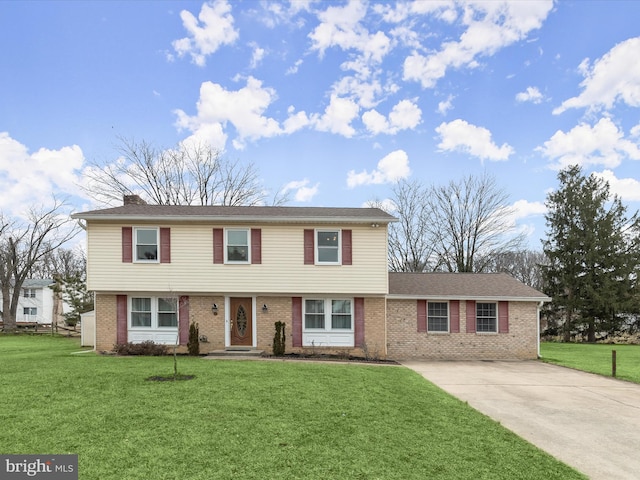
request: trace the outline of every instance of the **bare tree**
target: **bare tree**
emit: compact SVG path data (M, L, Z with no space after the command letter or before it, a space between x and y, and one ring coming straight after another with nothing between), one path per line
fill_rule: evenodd
M491 263L488 267L488 271L501 272L505 272L511 275L527 285L541 291L544 286L543 272L542 268L546 263L546 257L542 251L524 250L518 251L509 251L498 254L493 258Z
M268 194L261 185L258 172L253 164L244 165L228 160L210 146L179 144L175 149L159 149L144 141L138 142L119 137L120 144L118 150L121 156L116 162L104 166L94 162L84 171L88 184L82 187L89 196L100 203L108 205L119 204L122 200L123 195L137 194L150 203L161 205L255 205L264 204ZM273 200L275 205L286 202L286 197L276 195Z
M510 219L513 212L508 206L508 195L496 185L495 179L485 174L481 177L468 176L459 181L452 181L446 186L432 187L427 196L426 200L430 215L429 229L437 257L437 268L453 272L482 272L486 270L495 256L505 251L518 250L524 241L524 235L518 235Z
M26 216L27 220L7 219L0 214L0 225L4 225L0 231L0 290L2 294L2 315L5 331L13 331L16 327L16 312L23 283L29 276L35 265L42 259L74 237L80 231L71 218L63 212L64 203L54 200L53 207L31 208Z
M369 202L369 206L381 208L399 217L399 222L389 224L388 243L389 270L393 272L421 272L433 270L432 264L434 249L433 243L430 238L429 224L431 215L427 203L428 189L416 181L409 182L402 180L392 188L393 197L391 198L392 208L378 201Z

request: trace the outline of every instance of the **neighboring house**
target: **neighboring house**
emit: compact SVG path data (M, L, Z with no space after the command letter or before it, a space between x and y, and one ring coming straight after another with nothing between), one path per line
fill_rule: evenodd
M16 312L16 323L27 323L51 324L54 317L54 297L55 293L51 287L55 283L50 279L26 279L23 283ZM2 296L0 292L0 304L1 306Z
M413 357L435 358L535 358L537 354L537 327L538 303L547 297L508 277L486 296L456 291L432 296L433 290L420 290L444 277L408 274L417 280L398 284L387 270L387 226L397 219L377 208L176 206L146 205L136 196L128 196L123 206L72 215L87 222L87 288L95 293L95 349L109 352L116 343L151 341L168 344L178 343L185 351L190 323L198 322L201 339L200 351L252 348L270 351L277 321L286 322L287 351L336 351L396 358ZM458 344L455 316L466 315L467 309L453 307L460 301L474 300L488 310L478 311L478 327L466 337L488 347L451 350L451 357L433 351L433 342ZM429 321L432 328L422 332L422 310L435 311L428 300L437 301L440 320L435 334L435 316ZM521 290L502 290L503 283L526 288L526 296ZM484 282L480 277L466 285Z

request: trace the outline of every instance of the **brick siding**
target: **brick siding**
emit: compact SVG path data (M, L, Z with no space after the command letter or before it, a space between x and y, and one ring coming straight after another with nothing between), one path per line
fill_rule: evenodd
M417 331L417 301L389 299L387 305L387 336L388 356L393 359L470 360L537 359L537 302L509 302L509 333L486 333L482 334L466 332L466 302L460 301L460 333L430 333Z

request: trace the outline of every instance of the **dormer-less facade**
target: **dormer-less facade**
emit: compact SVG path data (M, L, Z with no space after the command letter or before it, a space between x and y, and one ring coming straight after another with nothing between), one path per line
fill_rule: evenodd
M365 347L386 355L386 296L388 292L387 257L387 226L396 218L376 208L235 207L215 206L157 206L134 201L120 207L84 212L73 216L86 222L88 289L95 292L96 350L109 351L116 344L149 340L159 343L187 345L189 324L198 322L201 339L201 352L238 348L271 349L277 320L286 322L287 352L311 348L360 350Z

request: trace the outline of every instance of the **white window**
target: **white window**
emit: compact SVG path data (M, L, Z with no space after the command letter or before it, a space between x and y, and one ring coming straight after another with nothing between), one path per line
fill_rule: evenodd
M136 262L151 262L158 263L158 240L159 236L157 228L135 228L134 243L135 258Z
M316 246L315 259L317 264L341 264L341 234L340 230L328 230L316 230Z
M178 326L178 310L177 299L172 297L130 297L130 321L129 325L131 329L158 329L169 328L175 330Z
M485 333L497 333L497 303L476 303L476 332Z
M24 294L24 298L36 298L36 289L26 288L23 290Z
M23 311L24 316L36 316L37 314L37 308L35 307L25 307L24 306Z
M428 302L427 314L428 328L428 332L449 332L448 302Z
M226 245L225 252L225 259L226 263L250 263L250 235L248 229L226 229L225 234L225 241Z
M353 303L352 299L305 299L303 315L303 346L354 346L354 330Z

